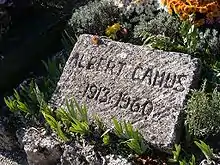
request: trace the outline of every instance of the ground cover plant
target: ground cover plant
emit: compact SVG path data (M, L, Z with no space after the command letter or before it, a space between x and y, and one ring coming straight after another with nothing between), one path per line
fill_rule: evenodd
M91 1L87 4L73 11L72 17L63 33L63 42L66 49L70 52L76 40L78 35L85 33L104 36L116 40L168 51L174 51L186 53L201 59L203 66L202 75L199 88L192 90L187 102L185 118L185 136L180 145L175 145L173 156L169 155L170 158L168 162L172 164L189 165L197 164L200 162L217 163L219 159L217 148L212 149L208 144L210 136L218 138L220 133L220 94L219 90L220 78L220 50L219 7L218 0L203 2L198 0L194 1L173 0L159 1L154 0L126 3L123 8L118 8L115 4L104 1ZM160 164L167 163L167 154L165 159L150 159L155 156L155 152L144 140L139 132L133 128L129 121L122 121L112 120L113 128L107 130L100 117L94 116L94 123L88 119L86 106L78 104L76 100L66 101L66 107L61 107L55 111L48 105L48 101L55 87L61 73L63 65L59 68L55 59L44 62L48 75L39 81L34 80L14 92L13 96L9 97L5 97L5 102L11 112L23 114L22 115L27 117L34 116L34 121L37 121L46 126L56 133L61 140L66 142L77 137L87 139L89 142L94 143L95 134L98 135L97 143L110 148L116 148L127 155L127 150L131 153L139 155L134 159L144 164Z

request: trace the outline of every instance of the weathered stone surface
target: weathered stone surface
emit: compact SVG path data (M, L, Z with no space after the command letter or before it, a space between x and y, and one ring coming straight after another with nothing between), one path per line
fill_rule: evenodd
M26 158L26 154L23 151L19 150L5 151L7 150L0 150L0 164L3 165L28 165Z
M66 144L63 146L64 150L62 157L61 155L60 164L63 165L79 165L83 164L96 165L104 165L102 164L111 165L131 165L132 163L132 161L128 159L130 158L125 158L120 155L114 154L109 154L107 155L102 152L99 150L93 145L89 144L84 141L81 143L77 141L75 141L70 144Z
M22 129L18 131L17 132L18 141L19 141L24 148L25 153L26 152L28 164L31 165L43 165L56 164L59 160L62 154L62 151L60 145L62 144L57 139L52 136L50 136L46 135L46 133L44 129L37 129L33 127L26 129Z
M60 80L57 85L57 88L51 100L51 104L55 106L60 106L64 104L65 98L70 98L74 96L78 101L87 105L89 114L97 113L102 118L108 126L112 125L111 119L114 115L118 120L129 120L134 126L138 128L147 141L161 149L170 149L174 143L178 141L178 137L181 123L181 116L187 95L190 88L195 85L199 75L200 69L200 61L197 59L192 59L190 55L179 53L159 51L160 50L151 50L140 46L112 41L107 39L100 39L100 45L92 43L92 35L81 35L78 40L67 62Z

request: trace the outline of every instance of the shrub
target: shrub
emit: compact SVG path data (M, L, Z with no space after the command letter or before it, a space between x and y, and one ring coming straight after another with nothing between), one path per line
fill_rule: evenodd
M218 134L220 131L220 125L219 127L220 119L220 93L216 90L215 90L211 93L205 93L204 88L202 90L196 91L193 92L191 97L188 102L187 111L186 124L188 128L189 133L193 136L199 138L205 138Z
M220 34L218 29L214 28L198 28L186 21L180 22L178 17L169 15L166 11L161 11L155 18L149 21L143 21L136 25L134 29L134 37L141 39L145 42L147 38L154 36L151 40L154 42L153 47L156 48L171 51L178 51L186 53L195 54L199 55L199 57L204 57L204 59L213 58L213 57L218 58L217 56L220 52ZM156 46L160 44L162 46Z
M137 39L139 38L134 38L134 36L133 32L136 25L140 24L140 22L147 22L151 20L156 16L159 11L159 9L158 11L159 6L158 2L155 0L147 0L149 1L144 1L144 3L132 3L127 7L122 8L121 10L120 21L123 27L127 28L129 32L128 41L129 42L136 44L140 44L140 41Z
M153 19L149 21L142 21L137 25L135 26L134 30L134 34L135 38L139 38L140 37L145 39L146 37L146 33L150 34L151 35L164 35L169 37L174 38L178 35L179 31L180 22L179 21L177 18L170 15L166 12L164 11L162 11Z
M68 23L72 28L75 34L77 35L85 33L103 35L105 34L105 30L107 26L117 22L117 21L119 17L119 10L117 6L116 6L111 2L103 1L99 1L97 0L93 2L89 2L87 5L77 8L79 9L76 9Z
M159 5L156 0L150 0L143 3L132 3L127 7L122 8L121 15L123 22L124 22L135 25L141 21L148 21L154 18L157 13L158 13L158 9Z
M217 57L220 53L220 34L218 29L214 29L206 28L205 30L201 30L199 34L199 39L200 37L197 47L200 52L206 52L206 54L209 54L213 56L211 57Z

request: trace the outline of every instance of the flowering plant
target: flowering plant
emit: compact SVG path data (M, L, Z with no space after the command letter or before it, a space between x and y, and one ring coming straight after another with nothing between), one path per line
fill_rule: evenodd
M174 13L178 15L179 16L181 20L189 20L196 25L199 26L203 25L208 24L220 23L220 1L218 0L160 0L161 5L166 6L168 11L170 14Z

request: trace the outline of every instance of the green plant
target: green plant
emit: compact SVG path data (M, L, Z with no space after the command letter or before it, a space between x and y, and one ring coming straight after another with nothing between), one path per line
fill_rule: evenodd
M145 44L150 44L154 48L171 51L175 51L187 53L194 55L198 55L206 60L211 57L214 58L218 58L218 54L220 53L219 44L220 40L220 36L219 29L215 28L198 28L186 21L181 22L177 16L172 16L168 14L168 13L164 11L160 11L156 16L156 17L149 21L142 21L134 27L134 38L145 41Z
M38 80L39 84L40 92L41 90L43 94L44 92L44 97L45 101L49 101L56 87L56 85L62 73L62 71L64 67L65 63L67 60L67 53L65 50L59 51L61 52L56 53L56 55L51 58L46 61L48 62L42 61L42 62L44 66L46 73L45 75Z
M182 151L181 146L181 145L174 144L176 145L174 145L175 149L175 150L172 151L173 155L173 158L169 159L168 162L173 164L186 165L196 165L196 160L194 155L192 155L190 161L189 158L187 158L183 157L181 151Z
M180 27L180 34L182 42L182 44L184 48L187 53L192 54L197 52L197 46L200 39L199 36L199 32L198 28L195 27L195 25L191 25L189 22L185 21L183 22L182 23Z
M61 123L57 121L56 120L54 117L49 114L48 114L43 111L42 112L42 113L46 121L46 122L50 127L53 131L57 133L58 137L64 141L68 141L69 140L64 133L61 128Z
M143 36L144 43L143 44L151 47L168 51L175 51L187 53L191 54L195 54L198 52L197 48L199 40L199 32L197 28L193 25L192 25L188 22L185 21L185 22L180 23L178 29L175 24L176 30L172 35L170 32L170 30L166 30L167 26L165 29L163 34L157 34L162 32L155 32L154 33L155 29L152 29L152 31L150 31L150 27L146 28L148 31L145 30L140 36ZM171 34L170 36L167 34ZM157 33L156 34L152 34L155 33Z
M198 141L194 141L194 143L198 146L205 156L207 160L215 160L216 158L213 152L213 150L214 149L210 148L210 146L205 143L204 142L200 140L198 143Z
M20 96L19 95L17 91L15 89L14 91L14 97L16 98L5 97L4 100L6 104L10 111L15 112L19 110L20 110L25 113L30 113L29 110L28 105L25 103L21 102Z
M134 130L132 125L128 121L128 123L124 121L123 124L116 119L114 118L111 120L113 120L114 128L114 132L119 138L124 139L126 140L121 143L124 143L130 148L136 152L136 153L140 155L147 151L149 148L144 142L144 140L140 133L139 134L138 130Z
M62 71L60 64L58 64L58 62L56 58L51 58L53 59L48 59L47 62L43 61L42 62L47 72L47 76L50 77L51 81L56 81L57 79L61 75Z
M100 131L104 131L106 128L101 118L96 114L94 115L93 116L95 124L98 128Z
M66 109L62 108L59 108L56 112L56 114L59 120L61 120L70 132L77 133L84 135L85 135L89 134L90 130L89 129L89 123L87 115L87 109L85 105L80 106L75 99L72 99L69 101L66 100Z
M112 23L116 22L119 17L119 10L117 6L116 6L111 2L103 0L98 0L94 1L90 1L87 5L80 7L73 12L72 17L69 21L69 25L72 29L75 34L78 35L85 33L103 35L105 34L105 30L107 26L112 24Z
M148 22L153 19L154 19L157 14L159 11L158 9L159 5L157 1L153 0L151 2L151 0L149 1L144 1L144 3L133 3L129 4L129 6L121 8L120 15L120 24L127 29L128 33L126 36L122 41L128 42L136 44L141 44L140 37L136 37L135 30L136 25L140 24L140 22Z
M56 86L56 82L58 81L59 77L61 74L63 66L63 61L62 62L58 64L58 59L57 58L53 58L48 60L47 62L42 61L46 69L48 75L43 78L44 79L40 79L37 81L41 80L38 86L37 82L34 78L30 81L26 81L19 86L17 90L14 90L14 94L10 97L5 97L4 100L10 111L15 112L20 110L26 114L30 115L30 114L36 117L40 116L40 111L43 107L43 109L47 109L47 102L51 96Z
M154 17L149 21L141 21L135 26L134 31L134 37L142 39L144 42L148 37L153 36L162 35L166 37L169 37L174 40L176 38L179 36L179 28L181 23L180 22L176 17L169 15L167 12L161 11Z
M199 39L200 37L198 44L198 48L199 52L205 52L213 58L218 58L218 56L220 52L220 47L218 46L220 43L220 36L219 29L211 28L204 28L206 29L201 29L199 32Z
M159 10L158 9L159 5L157 1L147 1L144 3L132 3L127 7L122 8L121 14L121 18L122 22L129 24L132 26L137 25L139 22L144 21L148 21L154 18L156 14L157 14Z
M189 163L189 165L196 165L196 160L194 155L192 155L191 160Z
M109 133L110 129L107 129L101 136L103 143L106 145L110 144L110 137Z
M193 91L191 97L188 101L186 112L187 113L186 120L186 124L188 128L188 130L191 136L198 138L204 138L218 134L220 130L219 124L220 120L220 94L216 89L212 92L211 93L207 93L205 92L205 88L203 86L203 89L197 91Z
M35 88L38 88L37 84L32 80L29 85L20 85L20 90L18 91L14 89L14 93L13 96L9 97L5 97L4 100L10 111L15 112L19 110L25 113L26 114L31 114L35 116L37 116L39 113L39 106L37 98L35 91Z
M145 45L152 48L168 51L181 51L181 47L174 41L176 40L173 40L169 37L163 36L165 35L150 35L149 33L149 37L144 41L143 45Z
M176 144L174 145L175 149L176 150L172 151L173 155L173 158L168 160L170 161L168 162L175 163L179 162L180 158L181 146L182 145L178 145Z
M69 26L67 26L64 30L62 34L62 40L61 38L62 44L69 55L71 52L73 47L77 40L77 36L75 36L74 32L73 32L71 27Z

